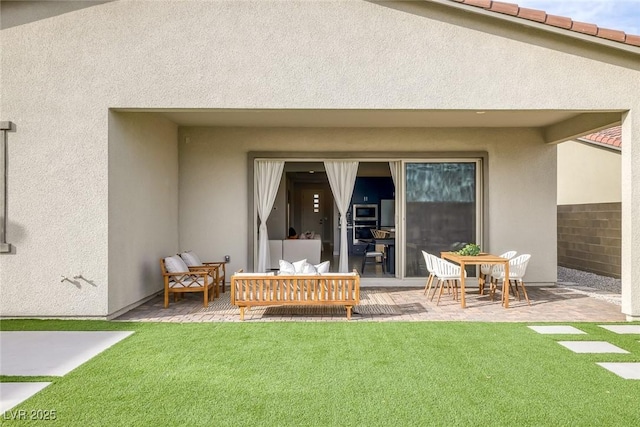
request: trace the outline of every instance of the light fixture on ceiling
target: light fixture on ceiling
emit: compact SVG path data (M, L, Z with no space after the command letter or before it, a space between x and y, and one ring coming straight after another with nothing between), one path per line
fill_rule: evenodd
M309 172L310 174L314 174L316 172L314 170L310 170Z
M484 111L476 111L476 114L481 115L487 113Z

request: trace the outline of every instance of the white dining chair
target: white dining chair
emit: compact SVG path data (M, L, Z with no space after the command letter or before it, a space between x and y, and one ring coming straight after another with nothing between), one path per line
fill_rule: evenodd
M482 264L480 267L480 274L478 278L479 294L484 296L484 288L486 283L492 281L492 272L495 265L493 264ZM510 260L518 253L515 251L508 251L498 256L505 258Z
M453 296L454 300L457 300L458 284L461 278L461 268L457 265L440 258L434 256L432 259L435 263L435 276L437 277L439 285L438 299L436 305L439 305L445 283L453 288ZM433 295L431 299L433 301Z
M426 264L426 268L429 275L426 282L424 292L428 297L429 292L433 284L434 279L436 278L435 274L435 270L434 261L431 259L435 256L424 251L422 251L423 256ZM434 288L434 294L435 292L435 286Z
M530 301L528 297L523 279L526 272L526 269L531 256L530 254L523 254L514 258L509 261L509 278L508 285L510 290L512 281L515 286L515 294L520 301L520 295L518 291L518 286L519 284L527 302L530 306ZM492 277L496 280L491 282L490 291L491 298L493 301L497 285L500 280L504 281L505 277L504 265L496 265L492 272ZM503 292L502 299L504 303L505 296Z

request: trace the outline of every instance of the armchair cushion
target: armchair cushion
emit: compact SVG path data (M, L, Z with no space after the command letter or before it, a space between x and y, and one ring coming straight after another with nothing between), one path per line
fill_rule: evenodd
M164 259L167 272L170 273L182 273L190 271L188 267L180 256L174 255L176 256L171 256Z
M187 251L180 254L180 257L184 262L187 266L199 266L203 265L203 264L199 257L192 251Z

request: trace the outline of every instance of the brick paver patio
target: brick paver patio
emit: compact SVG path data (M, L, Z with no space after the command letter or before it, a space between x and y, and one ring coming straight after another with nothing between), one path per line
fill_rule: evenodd
M511 298L509 309L503 309L498 298L493 303L487 295L480 296L475 288L466 289L466 309L461 309L458 301L454 301L450 295L444 295L438 306L424 295L422 288L388 288L362 287L361 305L357 307L351 321L473 321L496 322L621 322L626 320L619 305L562 286L540 287L531 286L527 288L531 304ZM178 322L239 322L239 308L230 305L228 290L204 309L201 294L188 294L182 299L171 303L168 309L163 309L162 294L115 319L119 321ZM273 307L251 308L245 315L245 322L268 321L346 321L345 310L339 307L296 308L295 307Z

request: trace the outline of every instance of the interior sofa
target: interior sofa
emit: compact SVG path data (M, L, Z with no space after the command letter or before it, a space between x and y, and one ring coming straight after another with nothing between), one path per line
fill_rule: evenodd
M279 260L284 260L293 262L305 259L311 264L315 265L320 263L321 259L321 253L322 243L321 239L288 239L284 240L270 240L269 243L271 264L270 262L270 269L279 270Z

